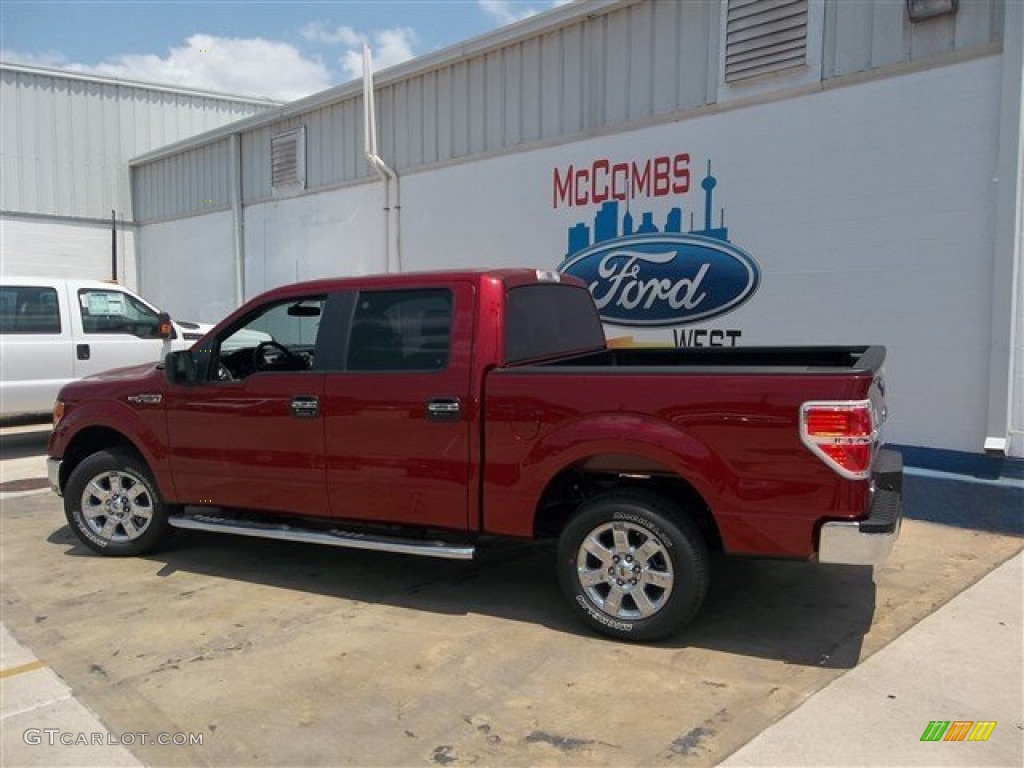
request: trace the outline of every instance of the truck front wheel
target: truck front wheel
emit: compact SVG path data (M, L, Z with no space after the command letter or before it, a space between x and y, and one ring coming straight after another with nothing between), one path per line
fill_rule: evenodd
M694 616L702 603L708 587L708 555L704 541L696 527L675 504L658 494L642 490L623 490L605 493L584 503L564 530L558 543L559 577L563 589L583 622L600 632L621 640L650 641L664 638L679 629Z
M84 459L73 471L66 485L64 497L65 513L71 529L86 546L98 553L110 556L131 556L143 554L153 549L167 531L167 508L161 500L150 472L145 463L131 453L113 450L98 452Z

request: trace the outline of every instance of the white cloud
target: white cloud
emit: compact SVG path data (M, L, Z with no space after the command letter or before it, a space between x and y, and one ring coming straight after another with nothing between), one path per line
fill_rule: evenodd
M344 49L336 54L343 81L361 78L363 73L362 58L363 45L370 45L374 69L379 70L399 64L416 56L414 48L418 41L414 29L407 27L396 27L365 33L346 25L336 26L324 21L313 21L301 27L300 33L306 41Z
M511 24L537 14L539 11L522 3L509 0L478 0L478 4L481 10L501 25Z
M47 51L35 53L25 53L9 49L0 49L0 61L48 68L59 68L69 64L66 56L56 51Z
M575 0L549 0L545 3L533 4L516 0L478 0L478 5L481 10L500 25L505 25L521 21L551 8L567 4Z
M417 40L414 30L407 27L397 27L374 32L372 36L371 48L374 71L380 70L405 62L415 56L414 47ZM351 47L342 54L339 59L346 80L361 78L363 73L361 42L358 47Z
M330 43L340 43L349 47L360 46L365 38L350 27L342 25L330 30L325 22L315 21L305 25L300 32L305 39L313 42Z
M204 34L196 34L189 37L182 46L172 48L166 56L151 54L126 54L92 65L70 62L58 55L45 54L51 59L46 65L77 72L215 91L238 95L258 96L284 101L290 101L331 87L330 73L321 62L306 58L294 47L285 43L256 38L227 38ZM24 63L33 63L30 56L16 59Z

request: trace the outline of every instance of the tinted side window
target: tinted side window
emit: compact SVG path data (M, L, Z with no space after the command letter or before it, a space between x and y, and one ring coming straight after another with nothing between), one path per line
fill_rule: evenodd
M61 324L56 290L48 287L18 286L3 286L0 290L0 333L9 334L61 334Z
M505 360L511 363L597 349L605 344L603 328L589 292L577 286L556 284L535 284L512 289L508 292L505 325Z
M448 361L452 312L452 295L448 289L424 289L395 291L362 291L357 299L349 343L347 369L357 371L436 371L445 369Z
M158 338L159 318L156 312L132 296L117 290L93 289L82 289L78 293L84 333L92 334L128 334L143 338Z

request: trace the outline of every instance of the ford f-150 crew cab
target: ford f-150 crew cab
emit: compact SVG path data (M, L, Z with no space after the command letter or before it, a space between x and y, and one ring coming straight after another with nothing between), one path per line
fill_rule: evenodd
M171 353L163 364L120 369L66 385L58 398L48 460L51 485L63 497L69 526L88 547L106 555L137 555L156 547L172 527L452 558L470 558L481 536L557 538L558 574L571 606L594 629L622 639L651 640L674 632L697 612L708 586L709 552L860 564L873 564L888 554L900 528L902 463L899 454L879 447L885 413L882 347L688 349L609 349L587 286L573 277L530 270L495 271L408 274L317 281L278 288L248 302L187 350Z

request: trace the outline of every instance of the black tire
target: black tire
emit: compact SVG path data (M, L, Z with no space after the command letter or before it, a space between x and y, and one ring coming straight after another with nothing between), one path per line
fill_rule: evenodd
M97 452L83 460L70 475L64 493L65 514L72 530L84 544L94 551L107 556L136 556L151 551L164 537L168 529L168 509L161 499L150 471L144 462L133 453L119 450Z
M657 493L631 489L612 491L595 497L581 505L562 533L558 545L558 571L561 585L578 616L591 628L616 639L641 642L662 639L676 632L694 617L703 602L708 586L708 555L705 543L697 527L676 504Z

